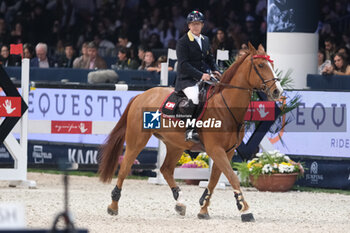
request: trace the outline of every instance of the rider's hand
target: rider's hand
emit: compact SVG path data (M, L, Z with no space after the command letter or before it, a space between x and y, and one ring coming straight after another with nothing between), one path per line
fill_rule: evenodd
M221 78L221 73L218 71L213 71L213 73L215 77L216 78L220 80Z
M202 77L200 78L204 81L206 81L210 80L210 75L207 73L203 73Z

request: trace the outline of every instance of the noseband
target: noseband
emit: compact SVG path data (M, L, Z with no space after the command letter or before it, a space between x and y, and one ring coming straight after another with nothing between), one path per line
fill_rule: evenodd
M261 58L266 60L271 63L273 63L273 60L270 59L270 56L266 55L253 55L255 56L251 56L251 65L254 69L256 73L261 80L262 82L263 88L259 89L265 92L270 91L268 90L272 87L268 87L267 84L268 83L272 81L275 82L281 80L278 78L274 78L266 80L267 79L263 79L262 75L261 75L253 61L253 59L256 59ZM250 71L249 73L249 78L250 76Z

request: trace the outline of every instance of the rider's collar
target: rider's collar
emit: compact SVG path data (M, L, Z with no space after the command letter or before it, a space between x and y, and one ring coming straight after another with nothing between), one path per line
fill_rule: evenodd
M190 41L194 41L194 36L190 30L189 30L187 34ZM204 39L204 38L201 33L199 37L202 39Z

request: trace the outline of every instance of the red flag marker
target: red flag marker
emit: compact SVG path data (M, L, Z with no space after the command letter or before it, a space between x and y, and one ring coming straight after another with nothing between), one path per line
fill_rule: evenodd
M23 44L10 44L10 54L19 55L21 55L23 59Z

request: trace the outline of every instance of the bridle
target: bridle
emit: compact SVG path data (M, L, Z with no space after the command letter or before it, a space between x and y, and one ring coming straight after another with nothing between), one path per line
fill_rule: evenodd
M276 81L280 81L280 79L279 78L275 78L269 79L268 80L264 79L263 78L257 68L253 61L253 59L256 59L261 58L266 60L271 63L273 63L273 60L270 59L270 56L266 55L255 55L251 56L251 67L253 67L256 73L262 82L263 88L259 89L265 92L269 91L272 85L269 87L268 88L267 83L271 82L272 80L275 84ZM249 76L248 81L250 77L250 73ZM250 71L251 73L251 68Z
M224 87L225 88L232 88L249 91L250 96L252 92L257 91L261 91L268 92L272 85L269 88L267 85L268 83L273 81L274 82L279 81L279 78L274 78L266 80L263 78L253 61L253 59L260 59L258 58L264 59L273 64L273 60L270 59L270 56L266 55L252 55L250 61L251 59L251 65L248 77L248 81L250 79L252 67L254 68L254 70L262 82L262 88L258 89L259 88L248 88L236 86L229 84L217 82L213 82L212 86L213 85L219 85ZM232 118L233 118L237 126L237 138L240 131L243 125L243 122L238 121L229 107L221 91L220 93L223 101ZM233 146L226 150L226 154L227 153L236 147L236 142Z
M246 90L250 92L257 91L263 91L265 92L269 90L270 89L267 85L269 82L274 81L272 82L280 81L280 79L278 78L274 78L266 80L263 78L253 61L253 59L257 59L261 58L266 60L271 63L273 63L273 60L270 59L270 56L266 55L252 55L250 61L251 59L251 67L249 72L248 79L249 80L251 76L251 71L253 66L254 70L262 82L262 88L249 88L237 86L225 83L218 82L206 81L208 84L216 86L221 86L224 88L231 88L243 90Z

